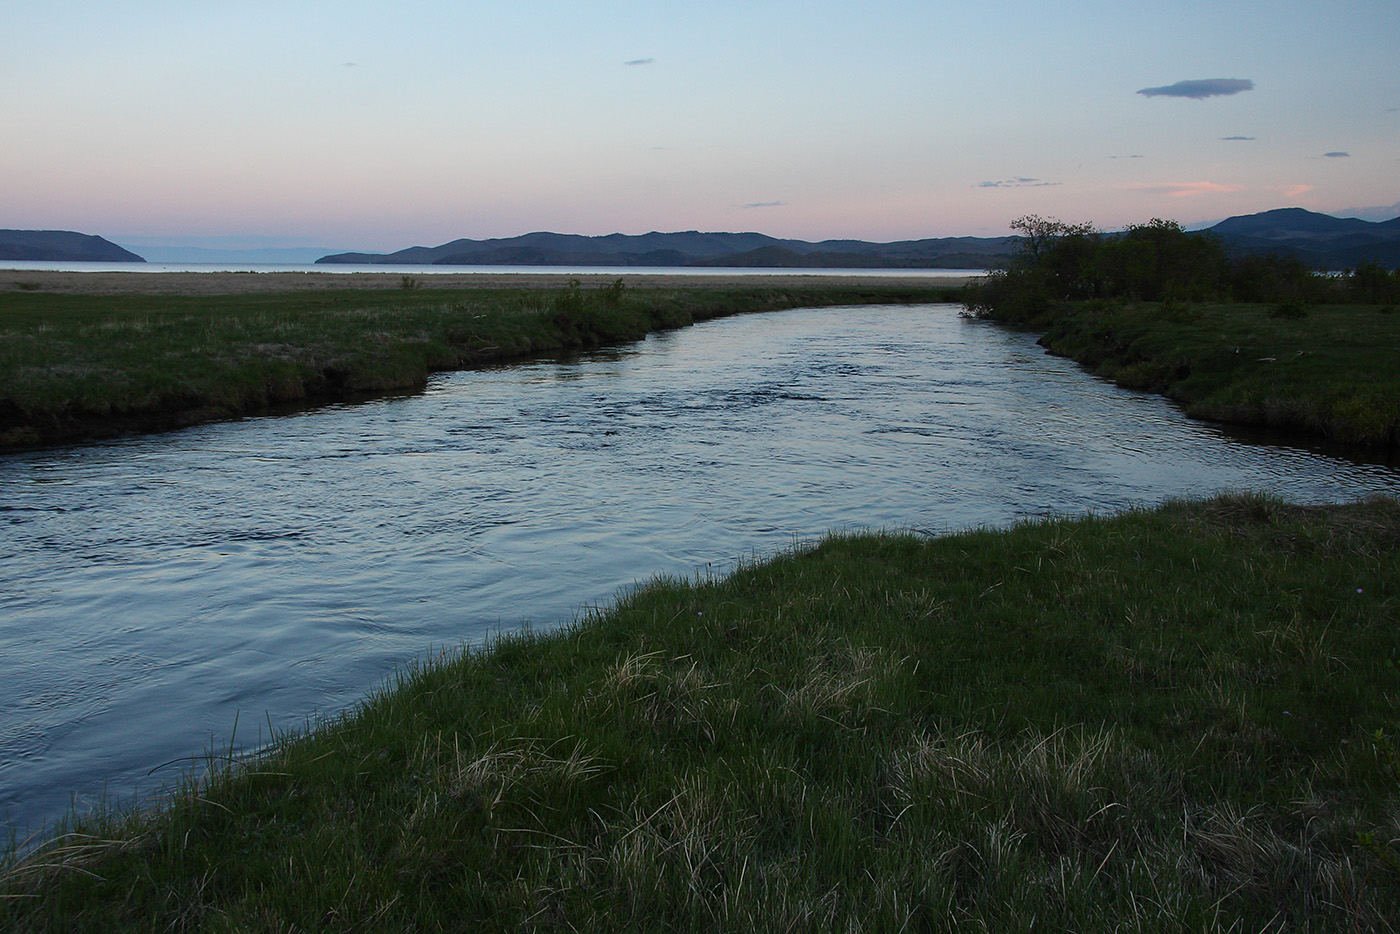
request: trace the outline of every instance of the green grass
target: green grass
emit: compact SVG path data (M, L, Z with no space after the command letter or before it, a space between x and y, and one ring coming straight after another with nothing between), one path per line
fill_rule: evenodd
M279 740L268 753L173 795L156 814L80 821L71 834L0 871L0 927L9 930L1075 930L1386 930L1400 914L1400 879L1357 840L1365 832L1393 851L1400 836L1400 782L1371 742L1375 730L1400 726L1400 502L1306 509L1256 497L1229 497L1103 518L1059 519L930 539L899 535L836 537L712 581L660 580L554 635L523 634L415 667L342 719Z
M1342 442L1392 450L1400 446L1400 317L1377 305L1318 305L1288 309L1262 304L1131 303L1106 301L1065 304L1046 320L1041 343L1054 353L1075 359L1096 373L1128 387L1164 393L1194 417L1236 424L1266 426Z
M434 290L418 286L397 291L329 292L204 296L63 295L31 291L0 292L0 449L38 445L133 431L155 430L269 411L277 407L420 389L431 372L635 339L654 331L725 315L809 305L955 300L956 290L870 286L667 290L571 287L560 290Z

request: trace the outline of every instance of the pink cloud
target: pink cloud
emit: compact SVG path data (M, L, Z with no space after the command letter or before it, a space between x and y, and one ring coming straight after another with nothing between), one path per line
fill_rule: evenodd
M1184 197L1191 197L1209 194L1222 194L1240 192L1242 187L1204 181L1200 182L1167 183L1156 185L1132 186L1129 190L1177 198Z

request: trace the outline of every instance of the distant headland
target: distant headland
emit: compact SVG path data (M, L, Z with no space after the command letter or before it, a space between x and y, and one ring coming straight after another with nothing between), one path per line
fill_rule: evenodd
M51 262L121 262L144 263L144 258L101 237L69 231L0 229L0 259Z

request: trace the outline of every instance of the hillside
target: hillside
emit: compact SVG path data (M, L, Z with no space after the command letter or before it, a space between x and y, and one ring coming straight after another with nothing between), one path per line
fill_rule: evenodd
M1207 229L1236 254L1254 254L1273 253L1297 257L1315 269L1326 270L1352 269L1365 262L1375 262L1390 269L1400 267L1400 217L1379 223L1352 218L1339 218L1298 208L1284 208L1251 215L1232 217Z
M144 263L145 259L99 236L89 235L69 231L0 229L0 260L46 261L61 262L125 262Z
M807 241L775 238L756 233L709 233L692 231L635 235L588 236L539 232L512 238L479 240L459 239L434 247L416 246L388 254L346 253L326 256L316 261L322 264L529 265L656 267L702 266L848 268L983 268L995 265L1015 251L1016 237L979 238L975 237L945 238L879 243L856 240Z

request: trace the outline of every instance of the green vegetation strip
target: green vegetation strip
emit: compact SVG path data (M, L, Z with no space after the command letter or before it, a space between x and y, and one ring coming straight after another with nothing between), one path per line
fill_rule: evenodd
M265 412L277 407L421 389L430 373L537 354L581 349L642 338L647 333L726 315L810 305L956 300L956 289L863 286L708 289L626 289L620 281L611 287L543 290L373 291L199 296L54 294L35 291L0 292L0 449L172 427Z
M1400 773L1377 733L1400 720L1400 501L1311 509L1240 495L1105 518L1057 519L931 539L897 535L837 537L712 581L659 580L559 633L515 636L407 672L353 713L245 762L174 795L156 815L88 821L34 855L0 869L0 927L9 930L996 930L1376 930L1399 915Z
M1181 404L1192 417L1301 432L1336 441L1394 449L1400 447L1400 320L1387 306L1315 305L1296 317L1280 315L1275 308L1263 304L1082 302L1062 309L1046 327L1041 345L1127 387L1162 393Z

